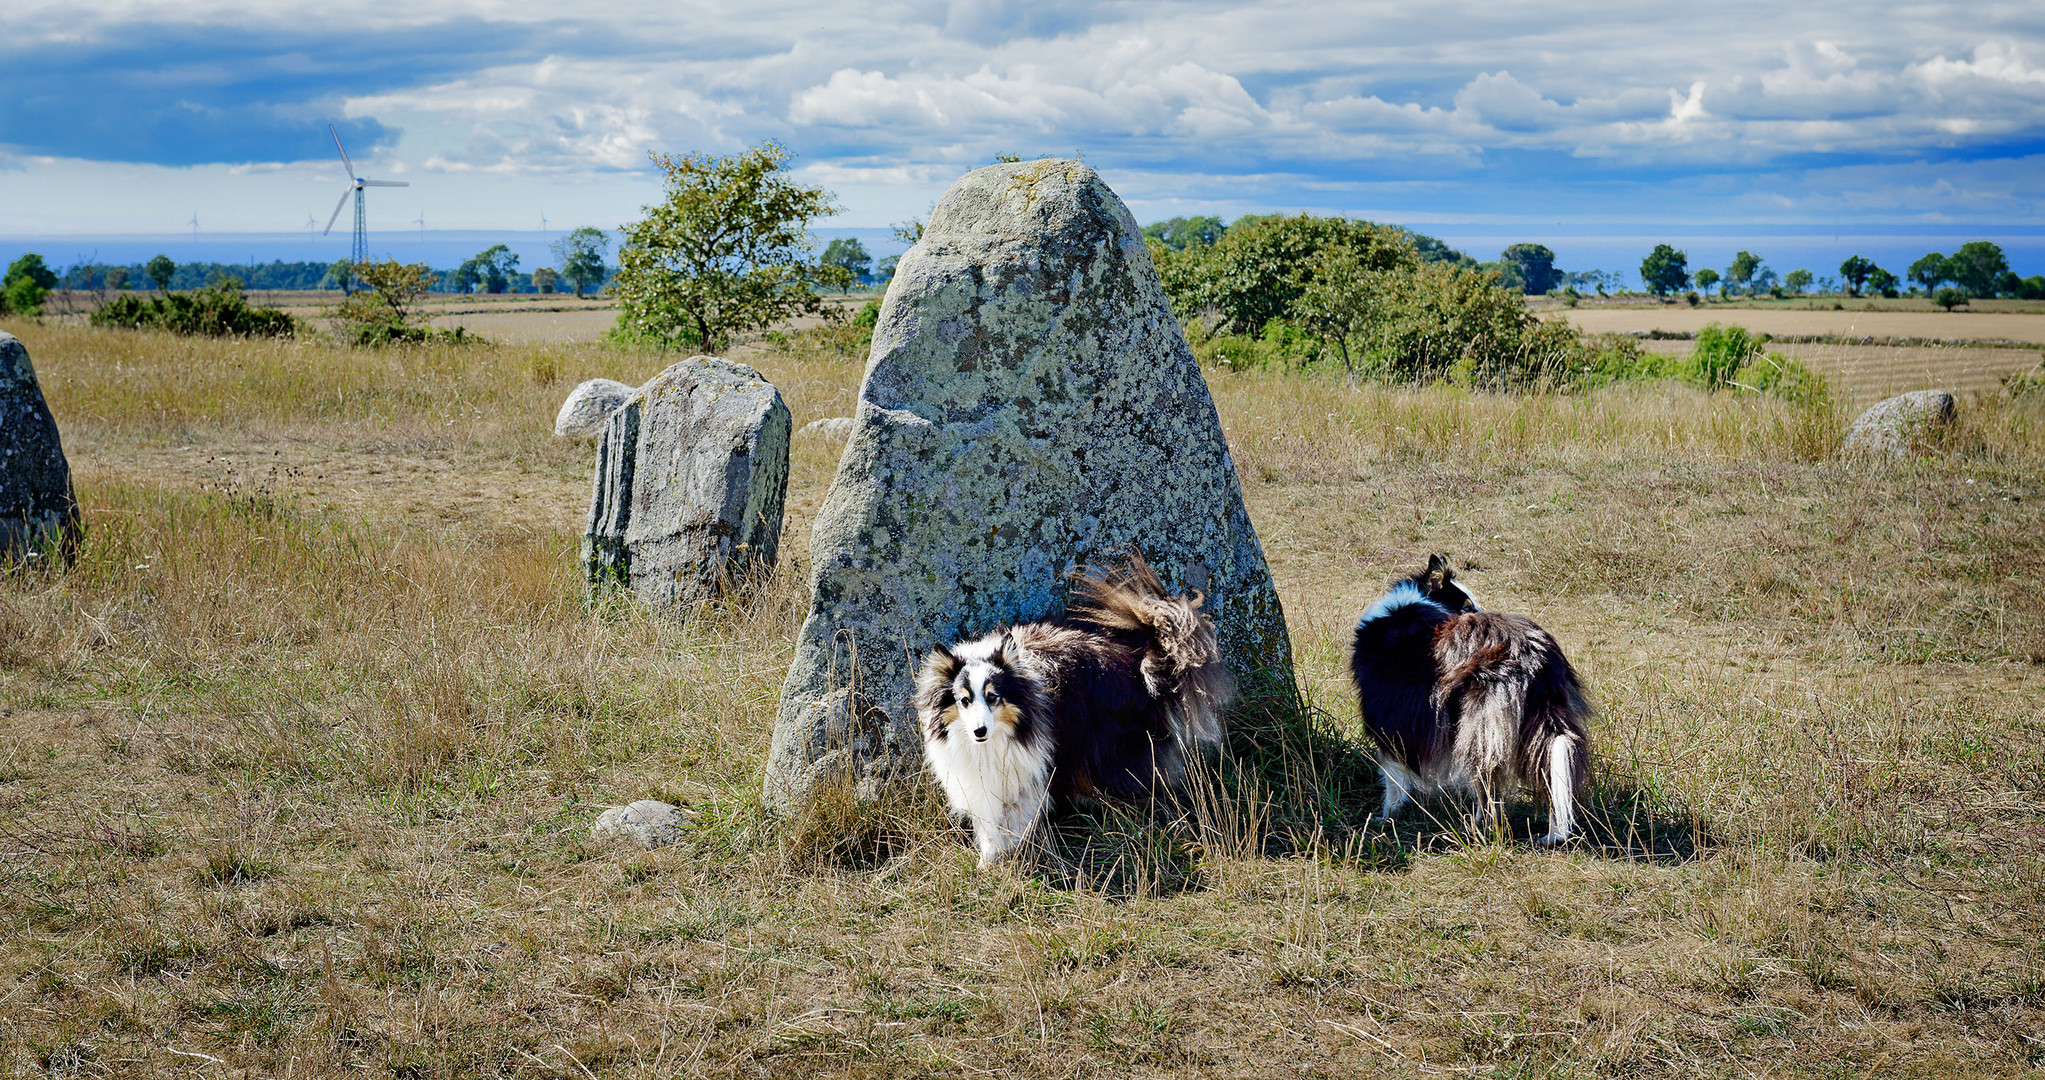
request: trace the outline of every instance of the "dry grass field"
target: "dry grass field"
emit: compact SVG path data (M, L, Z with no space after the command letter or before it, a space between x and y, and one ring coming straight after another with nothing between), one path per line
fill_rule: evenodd
M837 443L796 443L784 564L760 597L671 625L621 604L584 605L575 562L590 450L551 436L552 411L578 379L644 380L662 358L570 344L357 351L316 344L199 341L19 323L67 442L89 528L75 568L0 578L0 1074L28 1077L1307 1076L2040 1076L2045 1055L2045 400L1973 395L1948 446L1922 462L1847 466L1823 455L1846 417L1792 415L1772 401L1658 385L1524 399L1218 371L1211 383L1291 624L1312 736L1273 784L1232 783L1188 817L1166 807L1063 823L1065 863L982 874L925 791L858 842L773 827L756 796L776 694L805 601L807 530L836 464ZM1563 851L1495 839L1409 819L1388 832L1363 825L1377 792L1358 758L1341 639L1356 610L1433 549L1453 551L1488 606L1537 616L1571 651L1600 710L1590 835ZM861 365L813 334L740 353L783 389L798 424L849 410ZM685 843L650 853L591 841L599 808L651 795L693 807L699 822Z

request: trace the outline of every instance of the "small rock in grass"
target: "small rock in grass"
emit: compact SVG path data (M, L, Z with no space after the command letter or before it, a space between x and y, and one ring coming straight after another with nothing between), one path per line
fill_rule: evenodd
M684 830L693 824L694 814L683 808L655 800L647 799L605 810L597 819L592 828L592 836L599 839L626 839L648 849L671 845L680 841Z
M599 434L604 423L634 392L634 388L616 380L597 378L581 383L569 394L557 415L554 431L558 437L593 438Z
M830 417L812 421L799 430L798 437L816 437L830 439L846 439L851 433L855 421L850 417Z
M1910 392L1887 399L1869 408L1853 423L1840 448L1842 456L1905 458L1934 444L1956 420L1957 401L1950 391L1934 389Z

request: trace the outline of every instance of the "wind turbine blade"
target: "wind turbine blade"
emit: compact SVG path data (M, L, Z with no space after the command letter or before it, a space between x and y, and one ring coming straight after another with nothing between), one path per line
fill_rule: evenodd
M409 186L409 182L396 182L373 180L364 180L360 182L365 186L398 187L405 187Z
M322 235L329 234L340 213L346 204L349 197L354 193L353 187L345 189Z
M334 125L330 124L329 129L351 181L356 178L350 161L340 141Z

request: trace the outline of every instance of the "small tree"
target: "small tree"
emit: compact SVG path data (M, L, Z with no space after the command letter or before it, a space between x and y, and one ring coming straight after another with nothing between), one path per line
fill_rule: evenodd
M607 273L605 262L609 249L609 237L601 230L587 225L576 229L554 243L551 248L560 270L560 276L573 283L576 295L579 299L587 290L601 285Z
M1956 307L1966 305L1970 298L1966 291L1962 289L1949 287L1938 289L1933 298L1935 303L1949 313Z
M466 280L468 284L462 291L468 292L479 286L491 294L503 294L509 289L512 275L517 269L519 257L503 244L497 244L479 253L463 263L457 272L457 283Z
M427 333L425 328L416 324L416 306L431 288L437 276L426 263L404 264L393 258L352 267L364 288L345 299L334 311L335 317L351 329L354 340L360 344L376 344L423 339Z
M1939 285L1951 279L1947 256L1935 251L1926 254L1915 261L1908 267L1906 272L1909 279L1924 290L1925 294L1929 296L1936 292Z
M534 270L531 276L532 284L537 291L544 294L554 293L558 279L558 273L551 267L542 266Z
M1741 250L1736 255L1732 263L1723 274L1729 292L1735 289L1753 293L1763 284L1762 276L1766 271L1761 257L1749 251Z
M846 269L806 258L814 243L807 229L809 220L839 212L829 192L799 185L785 176L791 152L769 141L732 157L652 154L652 160L665 174L666 196L661 203L646 207L646 218L625 227L616 282L621 329L664 342L687 341L708 350L722 349L737 332L765 327L786 317L821 310L820 288L843 289L852 283Z
M1799 268L1790 272L1783 277L1783 286L1794 294L1801 295L1811 284L1813 280L1813 274L1806 269Z
M1857 296L1877 267L1873 261L1857 254L1846 259L1839 268L1841 277L1845 281L1848 297Z
M35 253L26 253L15 260L0 280L0 295L4 295L6 308L14 314L28 316L40 316L44 302L58 283L58 275L46 265L42 255Z
M331 264L328 270L328 277L346 294L353 294L356 278L356 269L352 259L340 259Z
M1141 230L1144 237L1158 240L1171 250L1177 251L1192 247L1212 246L1228 229L1219 217L1207 216L1185 217L1181 216L1150 224Z
M1707 267L1699 270L1694 276L1694 281L1696 288L1708 294L1720 281L1720 277L1716 270Z
M872 259L862 244L857 238L835 238L827 244L821 260L826 265L841 267L862 283L871 280Z
M1898 295L1900 282L1896 275L1878 266L1870 271L1866 283L1867 289L1871 292L1887 298L1893 298Z
M1656 296L1663 296L1687 287L1689 280L1686 254L1666 244L1658 244L1641 265L1641 277L1646 288Z
M159 254L148 261L144 267L144 272L155 285L159 292L167 292L176 270L176 265L166 254Z
M1529 295L1543 295L1557 286L1559 275L1555 272L1553 251L1544 245L1529 243L1520 243L1509 246L1501 253L1500 261L1514 270L1523 291Z

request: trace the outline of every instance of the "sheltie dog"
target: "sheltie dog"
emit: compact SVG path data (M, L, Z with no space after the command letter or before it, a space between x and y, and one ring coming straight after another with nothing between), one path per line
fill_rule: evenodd
M1091 569L1074 578L1067 615L1060 621L1002 628L970 642L933 648L922 663L914 698L928 766L946 793L951 810L972 822L983 869L1002 861L1029 838L1052 799L1134 799L1183 782L1187 757L1222 743L1222 713L1235 694L1211 621L1201 611L1202 595L1173 597L1139 554L1109 572Z
M1574 671L1554 638L1526 617L1485 612L1457 582L1445 556L1436 554L1422 572L1394 583L1357 621L1351 662L1363 720L1377 746L1384 787L1381 815L1389 820L1417 790L1448 790L1476 799L1479 824L1490 829L1502 822L1503 798L1517 785L1549 799L1549 829L1541 844L1561 844L1573 830L1575 800L1588 772L1590 708Z

